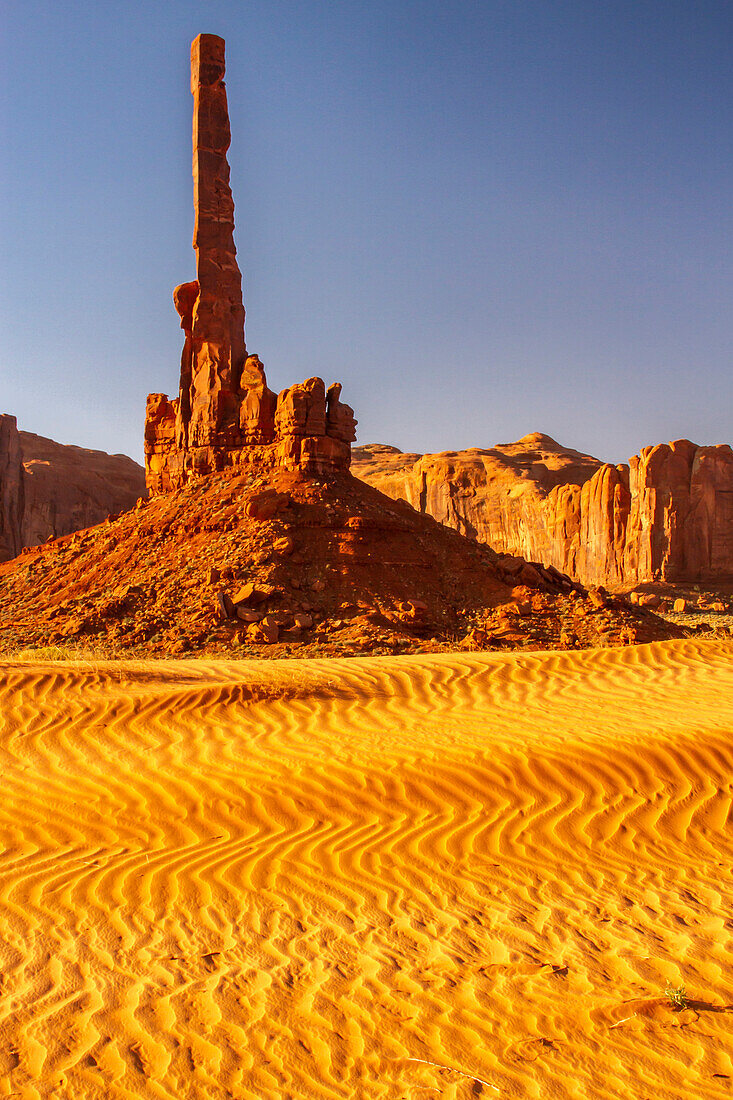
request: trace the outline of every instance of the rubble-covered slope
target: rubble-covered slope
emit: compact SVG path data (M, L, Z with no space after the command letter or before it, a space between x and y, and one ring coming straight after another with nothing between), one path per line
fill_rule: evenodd
M595 592L587 595L562 574L494 551L389 498L345 472L322 482L296 472L274 471L268 478L253 472L213 475L140 503L132 511L93 528L43 545L0 567L0 645L5 649L69 643L111 654L223 653L236 649L272 655L398 651L444 646L543 647L629 643L678 636L680 631L647 611Z

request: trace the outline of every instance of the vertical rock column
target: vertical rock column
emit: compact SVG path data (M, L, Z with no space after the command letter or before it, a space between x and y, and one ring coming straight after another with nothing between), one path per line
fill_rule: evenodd
M23 545L21 530L24 512L24 472L20 442L16 418L3 413L0 417L0 562L11 559L19 553Z
M227 153L231 139L225 83L225 42L217 35L201 34L191 45L191 88L193 96L193 166L195 222L193 245L196 255L197 279L176 286L173 297L184 335L178 396L171 401L162 393L148 396L145 431L146 479L151 493L171 491L197 476L243 464L259 463L264 469L279 465L321 477L349 467L356 423L352 409L340 401L341 385L336 384L326 393L323 381L316 377L282 392L280 402L268 387L262 361L246 352L241 278L234 243L234 210Z
M186 432L188 446L194 449L203 448L227 449L239 445L239 381L246 356L241 276L236 259L234 240L234 205L229 182L230 174L226 154L230 144L230 130L225 83L225 42L218 36L203 33L195 39L191 48L191 88L194 99L193 122L193 168L195 221L193 243L197 260L198 296L193 307L190 358L190 401L188 409L181 407L181 413L190 417ZM215 465L216 453L192 455L195 466L204 469Z

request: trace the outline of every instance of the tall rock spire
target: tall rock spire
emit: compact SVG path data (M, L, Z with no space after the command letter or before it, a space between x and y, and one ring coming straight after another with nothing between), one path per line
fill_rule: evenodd
M279 397L268 388L264 367L258 356L246 353L241 279L234 242L234 210L227 153L231 139L225 83L225 42L216 35L200 34L191 45L191 89L194 99L193 122L194 237L197 279L174 288L173 298L185 335L178 396L171 402L163 392L148 395L145 430L146 480L151 492L167 491L185 484L190 478L233 467L285 468L320 477L348 468L356 423L351 408L341 402L339 383L326 390L322 379L314 377L282 391Z
M241 373L246 357L241 274L237 262L234 241L234 207L227 154L231 138L225 82L225 42L216 35L200 34L191 46L191 89L194 100L193 116L194 248L196 253L197 287L190 288L193 293L176 295L189 306L182 314L182 326L190 336L183 356L181 390L189 389L189 401L181 400L181 429L188 445L199 446L232 442L231 436L238 428L238 392Z

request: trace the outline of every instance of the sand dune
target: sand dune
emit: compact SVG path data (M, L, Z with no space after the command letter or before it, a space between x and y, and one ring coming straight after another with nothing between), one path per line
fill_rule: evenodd
M587 1098L728 1097L733 1094L733 1012L729 819L733 793L733 644L684 641L618 650L511 655L451 655L300 662L97 664L3 663L0 702L3 793L0 808L0 1096L82 1098L469 1097ZM674 1014L663 995L666 982L686 984L692 1007Z

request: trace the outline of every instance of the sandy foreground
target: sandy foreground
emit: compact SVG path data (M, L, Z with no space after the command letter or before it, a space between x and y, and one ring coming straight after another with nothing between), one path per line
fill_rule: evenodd
M733 643L685 641L574 653L448 655L313 661L50 664L4 661L0 683L0 1096L119 1098L430 1097L689 1098L733 1096L733 966L730 816L733 786ZM674 1013L663 994L667 983L685 984L691 1007Z

